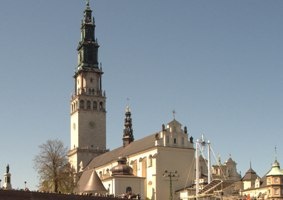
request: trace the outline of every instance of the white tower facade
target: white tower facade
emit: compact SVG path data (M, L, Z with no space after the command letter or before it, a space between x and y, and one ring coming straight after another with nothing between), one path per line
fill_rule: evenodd
M84 17L81 23L81 39L77 48L78 54L78 65L74 74L75 86L70 105L71 114L71 144L69 154L69 161L76 171L77 172L87 165L92 158L105 152L106 151L106 100L105 91L102 90L102 76L103 72L101 66L98 61L98 50L99 46L95 37L95 23L88 1L84 13Z
M10 190L12 189L11 180L11 173L9 171L10 168L8 164L6 168L6 173L4 175L4 180L3 189L6 190Z

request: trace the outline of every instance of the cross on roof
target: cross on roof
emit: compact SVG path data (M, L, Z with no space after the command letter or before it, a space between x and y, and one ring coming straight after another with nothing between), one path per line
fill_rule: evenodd
M172 111L173 115L173 119L175 120L176 111L174 110Z

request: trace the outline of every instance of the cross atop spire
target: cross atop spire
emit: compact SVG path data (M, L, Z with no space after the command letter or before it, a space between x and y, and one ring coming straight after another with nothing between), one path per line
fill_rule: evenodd
M176 111L174 110L172 111L173 117L174 121L175 119Z
M277 146L275 146L275 160L277 160Z
M131 112L129 106L127 106L125 114L124 128L123 135L123 145L124 147L128 145L129 144L134 141L133 131L132 127L132 123Z
M86 5L88 8L90 4L90 0L86 0Z

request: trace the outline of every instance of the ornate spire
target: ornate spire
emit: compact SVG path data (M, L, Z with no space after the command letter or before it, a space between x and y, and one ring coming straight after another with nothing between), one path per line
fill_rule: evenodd
M125 116L124 130L123 137L123 145L124 147L128 145L129 144L134 141L134 139L132 125L131 111L129 107L129 106L126 107Z
M84 16L81 23L81 39L80 41L77 49L78 53L78 70L82 69L86 67L91 68L97 68L97 70L99 66L98 57L98 50L99 46L96 38L95 37L95 27L96 27L94 18L92 15L92 11L90 7L90 3L89 0L87 0L86 3L86 7L84 11Z

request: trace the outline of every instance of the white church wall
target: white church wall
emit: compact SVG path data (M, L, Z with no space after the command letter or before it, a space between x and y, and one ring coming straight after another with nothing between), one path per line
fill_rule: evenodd
M194 179L195 168L194 155L194 149L172 148L164 148L159 148L156 160L157 160L156 167L156 196L158 196L158 199L168 199L170 195L170 177L171 175L172 188L172 192L173 192L184 187L192 184ZM165 190L164 188L169 188Z

